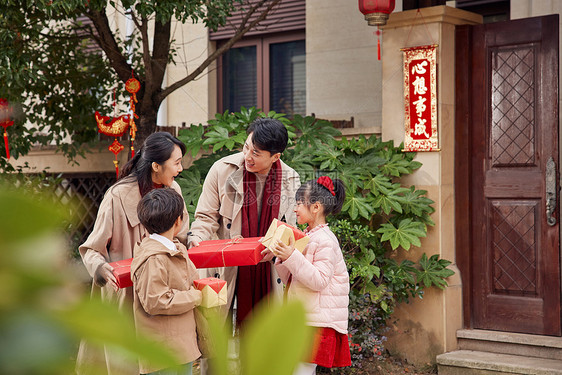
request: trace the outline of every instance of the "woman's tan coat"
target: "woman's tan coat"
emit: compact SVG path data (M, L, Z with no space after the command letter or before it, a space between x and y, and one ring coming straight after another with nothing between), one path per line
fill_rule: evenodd
M146 238L135 249L135 255L131 267L131 276L133 281L134 301L133 307L136 329L172 351L178 360L177 365L190 363L201 356L198 346L194 310L201 302L201 292L193 287L193 281L198 278L198 273L194 265L188 258L186 247L175 240L176 250L170 250L156 239ZM144 374L154 372L163 369L142 361L140 361L140 372Z
M128 177L111 186L105 194L99 209L93 230L87 239L79 248L80 255L89 274L93 277L97 268L103 263L116 261L133 257L133 247L149 234L137 217L137 205L141 198L140 192L137 180L132 177ZM132 366L124 365L122 356L116 355L110 350L101 350L82 339L77 359L77 374L133 374L138 375L138 367L136 363ZM101 287L93 282L91 295L101 296L103 300L116 302L120 309L133 318L132 310L133 294L131 287L120 289L116 292L109 286ZM182 230L178 238L182 243L186 243L186 233L189 227L189 217L184 206L184 221ZM181 195L181 189L175 181L171 187Z
M244 155L240 152L223 158L215 162L207 174L195 213L195 220L191 227L189 241L199 241L214 239L229 239L240 235L242 226L243 182ZM295 194L300 186L300 179L298 173L281 161L282 178L281 197L278 219L286 222L291 225L296 225L295 203ZM236 283L237 267L224 267L222 268L211 268L202 270L201 276L215 276L227 281L228 299L226 307L231 305ZM272 284L275 292L279 297L282 292L283 285L272 263Z

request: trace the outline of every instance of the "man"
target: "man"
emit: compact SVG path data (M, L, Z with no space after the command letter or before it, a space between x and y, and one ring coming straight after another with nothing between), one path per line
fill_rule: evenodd
M248 136L243 147L243 151L220 159L212 166L205 180L189 236L190 246L196 246L202 241L216 238L225 239L240 237L261 237L265 234L272 220L276 218L292 225L296 224L295 207L295 194L300 185L299 174L280 160L281 155L287 146L288 133L284 125L278 120L267 118L261 118L254 121L247 130ZM237 324L242 323L254 306L271 292L281 295L282 291L282 284L269 258L254 266L231 267L207 269L205 274L226 280L228 284L228 299L226 308L230 310L235 292L237 299Z

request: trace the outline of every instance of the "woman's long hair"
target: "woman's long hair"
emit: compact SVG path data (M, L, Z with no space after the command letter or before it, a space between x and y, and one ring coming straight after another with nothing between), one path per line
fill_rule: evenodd
M176 145L181 149L182 155L185 155L186 147L182 142L167 132L155 132L147 137L143 145L133 158L128 161L122 169L118 181L119 182L128 177L134 178L138 181L141 197L153 189L152 172L152 163L155 162L162 165L169 159Z

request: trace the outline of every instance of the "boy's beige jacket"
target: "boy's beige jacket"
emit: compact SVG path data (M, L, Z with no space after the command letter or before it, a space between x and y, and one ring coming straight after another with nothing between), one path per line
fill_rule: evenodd
M97 267L106 262L111 262L133 257L133 247L148 235L146 229L141 225L137 215L137 205L141 198L137 180L133 178L125 178L108 189L99 208L93 230L87 239L79 248L80 255L89 274L93 277ZM110 350L101 350L88 342L83 340L80 345L77 361L77 374L130 374L138 375L138 365L130 366L123 364L122 355L116 354ZM133 295L131 287L120 289L116 292L110 287L101 287L92 282L92 295L99 296L104 300L116 302L120 309L133 318L132 309ZM182 230L178 236L179 241L185 244L187 231L189 227L189 217L184 207L184 221ZM181 194L181 189L175 181L171 187Z
M241 235L242 221L241 209L243 202L243 173L244 157L242 152L222 158L215 162L207 174L197 206L195 214L195 220L191 227L189 241L199 241L215 239L228 239ZM296 171L281 161L282 177L281 198L278 219L286 222L291 225L296 225L296 214L294 213L296 192L300 186L300 178ZM231 304L236 284L237 267L201 269L200 277L215 276L227 281L228 293L227 309ZM283 285L272 265L272 284L275 292L281 297Z
M145 238L134 250L135 256L131 265L131 276L133 281L134 301L133 307L136 329L172 351L178 360L178 365L188 363L193 361L201 356L197 343L196 325L194 315L194 308L201 304L201 292L193 286L193 281L198 278L198 273L194 265L188 258L185 246L174 240L177 250L172 251L158 241L151 238ZM148 373L163 369L142 361L140 361L140 373Z

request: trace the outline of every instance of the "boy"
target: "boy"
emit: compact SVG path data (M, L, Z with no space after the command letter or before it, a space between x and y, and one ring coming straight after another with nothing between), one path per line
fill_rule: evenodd
M194 280L199 277L195 267L188 257L186 247L173 238L182 228L184 203L180 195L171 188L162 188L153 190L144 196L138 204L137 211L139 220L151 234L134 248L134 257L131 267L131 275L133 282L134 302L133 307L135 322L138 331L148 335L172 350L179 360L177 368L168 369L154 368L151 364L140 361L140 373L145 374L151 373L171 375L180 374L184 375L192 373L192 362L201 356L197 343L196 326L193 309L201 303L201 292L192 286Z

